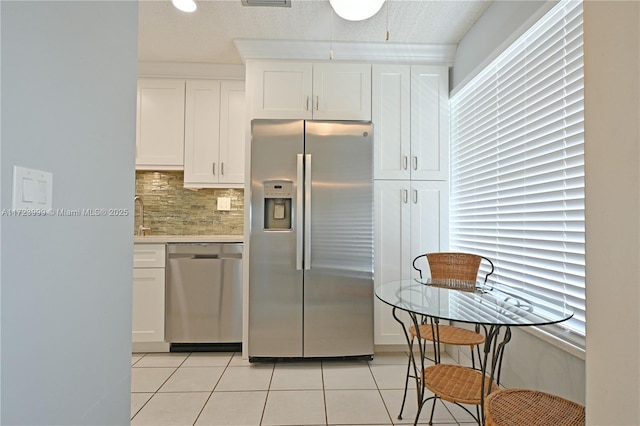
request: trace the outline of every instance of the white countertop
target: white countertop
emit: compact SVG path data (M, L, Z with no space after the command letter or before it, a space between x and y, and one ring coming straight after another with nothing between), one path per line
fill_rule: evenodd
M243 243L243 235L151 235L147 236L134 236L134 244L143 243L153 244L174 243L208 242L215 243Z

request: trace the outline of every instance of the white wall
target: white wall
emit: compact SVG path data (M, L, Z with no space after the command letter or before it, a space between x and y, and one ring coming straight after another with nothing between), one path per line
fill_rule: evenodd
M636 1L586 1L584 5L585 79L586 227L587 248L586 255L586 289L587 358L586 363L587 425L640 425L640 415L640 232L640 148L640 64L640 3Z
M0 369L1 423L9 425L28 424L128 425L130 412L131 308L133 216L120 217L2 217L0 330L2 353ZM0 2L2 35L1 114L1 208L11 208L12 167L16 165L53 172L53 206L66 209L133 208L134 186L135 102L137 66L137 2L9 2Z
M557 3L557 0L517 1L501 1L492 3L465 36L458 45L450 80L450 87L454 89L461 86L481 70L530 27L534 23Z

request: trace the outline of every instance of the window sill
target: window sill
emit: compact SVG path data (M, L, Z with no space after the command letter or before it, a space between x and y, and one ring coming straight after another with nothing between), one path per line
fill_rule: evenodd
M583 345L582 347L576 343L575 344L563 339L556 335L539 327L517 327L522 331L530 334L584 361L586 357L586 352Z

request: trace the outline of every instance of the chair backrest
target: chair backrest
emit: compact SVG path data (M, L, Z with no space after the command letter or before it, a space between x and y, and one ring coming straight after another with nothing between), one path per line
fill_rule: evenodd
M416 261L422 257L426 257L431 274L431 278L436 279L452 279L470 281L477 281L481 262L484 260L489 264L490 268L489 272L484 277L485 284L490 274L494 273L494 266L492 261L486 257L470 253L450 252L438 252L436 253L429 253L422 255L416 257L413 262L413 267L420 272L420 276L422 279L422 270L416 266Z

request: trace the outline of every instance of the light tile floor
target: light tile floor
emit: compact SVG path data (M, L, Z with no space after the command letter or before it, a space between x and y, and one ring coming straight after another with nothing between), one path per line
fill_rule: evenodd
M249 426L258 425L280 426L289 425L388 425L413 423L417 405L414 388L408 396L402 421L397 419L403 394L407 355L403 353L384 353L376 355L372 361L341 360L252 363L242 359L239 353L196 353L133 354L132 364L131 424L162 426L193 425ZM433 425L454 425L474 423L473 418L462 409L452 404L437 401ZM419 424L428 424L431 405L427 404L420 417Z

